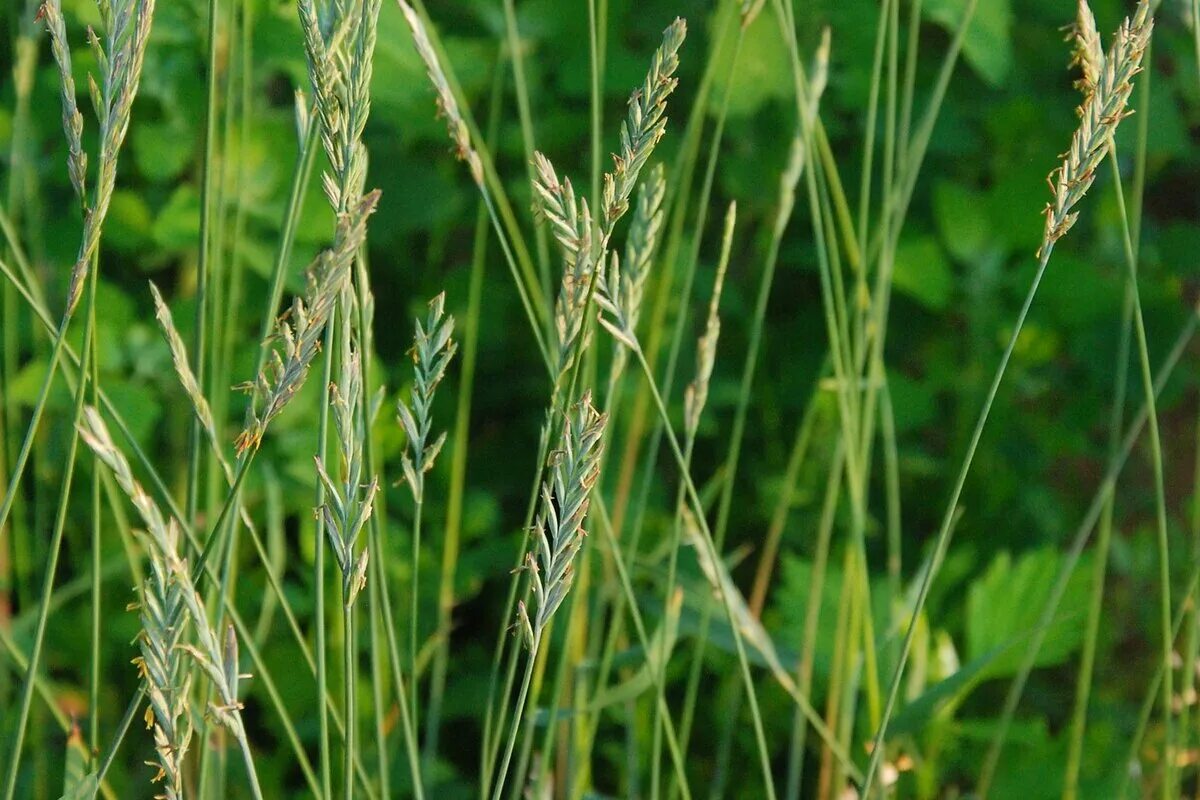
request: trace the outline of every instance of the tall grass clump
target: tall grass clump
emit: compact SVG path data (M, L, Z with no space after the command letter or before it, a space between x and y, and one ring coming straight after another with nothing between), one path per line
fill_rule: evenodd
M560 448L551 453L548 476L541 489L541 508L533 530L533 549L524 557L525 567L534 599L531 606L520 600L517 606L516 632L528 650L526 666L516 700L511 729L491 796L496 800L502 796L514 745L520 732L534 666L547 627L569 592L575 577L575 562L586 534L583 526L590 506L590 495L598 479L606 418L592 406L590 393L585 393L565 420Z
M1098 83L1088 91L1079 110L1080 122L1062 162L1050 175L1052 199L1044 211L1045 221L1035 274L991 384L968 446L936 539L933 558L922 579L914 607L914 617L923 607L936 570L949 544L959 499L990 412L1022 328L1047 267L1055 245L1074 225L1080 213L1075 208L1094 181L1096 172L1108 151L1109 143L1119 124L1128 114L1127 106L1134 76L1140 71L1142 58L1149 41L1152 25L1148 0L1140 0L1136 12L1122 23L1105 61L1105 67ZM916 626L910 626L902 645L899 662L893 672L883 719L876 732L865 788L869 792L882 758L888 720L895 705L904 666L910 652ZM1170 660L1169 622L1170 618L1169 584L1163 583L1166 647L1163 658ZM1170 675L1164 681L1166 725L1169 732L1170 696ZM983 785L989 784L991 770L985 765Z
M445 431L432 439L432 405L436 389L444 378L449 363L457 351L457 343L451 339L454 328L454 316L445 314L445 297L443 292L431 300L425 323L416 322L413 346L410 351L414 367L414 382L410 403L397 403L397 416L407 438L407 448L401 459L404 478L412 495L414 506L412 541L412 581L410 611L410 673L412 677L412 698L411 705L415 727L417 707L417 657L419 638L419 580L422 513L425 499L425 480L446 440Z
M1193 221L1186 198L1193 96L1178 67L1200 53L1200 0L1155 21L1159 3L1133 0L1095 10L1125 16L1110 38L1086 0L1076 0L1066 48L1041 43L1062 8L1025 8L1011 30L1004 2L799 4L793 0L720 0L686 23L668 1L522 3L468 0L457 18L422 0L206 0L191 12L155 0L37 0L0 9L0 798L988 798L1035 788L1073 799L1189 795L1199 773L1200 499L1184 526L1172 504L1200 480L1171 471L1192 385L1178 380L1200 329L1199 303L1154 364L1171 302L1185 298ZM1079 105L1040 219L1027 201L1029 225L992 213L1030 187L1021 163L1056 137L1054 126L1028 127L1029 110L1059 92ZM1055 51L1079 80L1022 93ZM1101 170L1111 170L1112 200L1092 210ZM441 149L443 162L409 164L415 151ZM1022 140L984 152L1019 121ZM1038 293L1056 293L1044 319L1032 315Z

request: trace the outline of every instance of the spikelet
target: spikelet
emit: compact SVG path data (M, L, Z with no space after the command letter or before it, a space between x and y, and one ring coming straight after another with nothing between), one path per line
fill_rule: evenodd
M700 337L697 345L695 377L685 390L684 403L685 432L693 436L699 426L700 418L707 401L709 386L715 362L716 352L720 331L719 306L730 255L733 233L736 222L736 203L730 203L725 219L721 256L718 265L704 333Z
M1072 210L1093 183L1096 171L1108 150L1109 144L1121 120L1132 112L1127 109L1133 78L1141 69L1141 62L1153 27L1148 0L1140 0L1134 14L1123 21L1095 79L1088 80L1087 74L1093 45L1086 45L1085 61L1085 99L1079 110L1080 124L1073 136L1071 146L1062 163L1049 177L1054 199L1046 206L1043 241L1038 254L1041 259L1046 259L1054 245L1075 223L1078 213Z
M576 199L569 177L560 181L551 161L539 152L534 154L534 194L538 202L535 208L548 222L564 253L564 274L555 308L555 327L557 336L558 374L563 374L574 362L575 354L589 344L579 340L597 266L603 269L608 260L608 245L616 224L628 209L628 201L641 171L665 131L666 124L665 111L666 101L677 85L678 51L686 35L686 24L678 17L666 30L642 85L631 93L626 119L621 125L619 153L613 155L614 170L603 177L600 218L595 226L587 201ZM619 264L615 258L607 268L618 285Z
M63 123L68 145L68 173L73 188L81 203L86 201L86 182L87 156L82 147L83 118L76 101L76 86L73 75L70 48L63 19L60 0L47 0L39 10L39 17L45 20L51 43L52 52L59 69Z
M176 575L178 556L178 527L172 519L163 533L141 537L149 554L149 570L142 586L139 607L140 630L138 636L139 657L135 660L145 680L148 702L146 722L153 735L158 771L154 779L163 783L161 797L171 800L182 796L183 766L192 733L191 720L187 710L190 678L182 663L181 652L176 645L185 631L189 617L184 608L181 587Z
M251 393L255 401L247 413L247 424L237 438L236 447L239 455L260 445L269 424L283 409L303 384L313 360L319 350L326 323L343 288L349 280L351 264L366 235L366 225L378 202L379 192L374 190L363 197L357 206L340 215L333 245L319 256L309 268L305 300L294 299L289 322L285 315L278 321L275 334L279 343L267 365L254 381L238 387Z
M70 317L80 299L92 256L98 245L115 186L118 157L128 129L133 102L137 94L155 7L155 0L119 0L105 16L110 18L106 40L107 50L93 32L91 44L103 73L102 89L89 77L89 89L100 118L101 139L96 183L93 199L85 213L81 241L69 279L65 314Z
M614 171L605 175L602 195L604 220L608 235L617 221L628 210L628 199L636 185L639 173L665 132L666 124L665 111L667 99L677 86L679 80L673 76L679 64L678 51L686 36L686 22L681 18L676 18L664 32L662 43L653 56L651 66L641 87L634 90L629 99L626 119L621 125L619 153L613 155Z
M333 481L320 455L315 458L318 475L326 491L325 505L317 511L324 517L326 532L343 578L343 600L346 607L351 607L365 584L369 555L366 546L356 552L357 542L373 511L374 500L378 491L378 480L374 477L364 486L366 464L361 447L367 433L359 408L362 389L360 355L356 347L351 325L354 314L354 299L348 287L342 292L342 344L340 374L337 382L330 385L330 406L333 414L341 464L341 481Z
M1076 22L1070 27L1067 40L1073 44L1072 58L1070 66L1079 66L1084 75L1077 84L1086 98L1093 92L1099 81L1103 71L1105 58L1095 19L1087 0L1078 0Z
M570 178L560 182L551 162L542 153L534 153L535 178L533 186L536 194L540 199L539 211L550 224L552 232L562 247L564 258L564 271L555 307L555 339L558 375L562 374L571 366L576 349L575 345L583 328L585 305L591 290L597 253L593 246L595 230L587 200L577 200Z
M238 741L243 741L246 735L241 716L243 706L239 698L239 684L242 677L238 668L238 641L232 624L226 623L223 635L219 635L205 616L203 601L188 575L186 563L181 562L176 565L176 579L181 583L183 599L193 619L196 644L182 644L178 647L193 659L211 684L219 702L210 701L207 710L209 717L228 730Z
M215 442L217 438L215 424L210 407L189 364L186 346L175 326L171 312L156 285L150 281L150 287L153 298L158 323L170 350L174 368L181 385L192 404L194 412L211 441Z
M517 624L528 647L536 651L544 629L570 589L573 579L573 563L586 535L583 525L589 508L589 496L598 479L603 435L608 416L600 413L592 406L590 392L586 392L569 413L563 431L561 449L551 455L550 473L541 488L542 506L534 527L534 550L526 555L525 566L529 572L534 600L532 616L523 601L519 604Z
M342 2L333 3L327 24L323 26L314 0L300 0L297 5L302 30L309 77L313 88L314 102L320 124L321 140L331 168L322 175L322 185L332 207L339 213L358 204L363 193L367 164L366 150L361 140L370 111L370 83L381 0L359 0L348 5Z
M665 195L665 171L660 163L651 172L639 191L637 206L629 230L622 270L615 253L609 262L609 268L600 274L595 297L601 312L600 322L613 336L628 347L633 347L644 294L644 289L658 241L663 221L662 202ZM617 348L614 356L616 372L621 370L627 356L626 348Z
M457 351L457 343L452 340L454 317L444 312L445 295L441 292L430 301L428 314L424 326L418 319L415 326L414 343L409 352L414 364L414 384L409 405L402 402L397 404L398 421L406 434L408 442L402 461L405 481L409 486L417 503L423 502L424 474L432 468L436 457L443 447L446 436L445 431L431 442L430 438L432 422L431 409L436 389L444 377L449 363Z
M210 715L241 739L244 735L237 696L237 643L231 627L225 633L223 645L214 630L193 581L186 561L179 554L180 531L174 520L167 520L133 475L128 461L115 445L97 409L86 406L80 425L79 435L110 470L146 525L146 536L142 537L150 554L151 568L143 593L140 669L147 682L154 719L156 748L160 753L160 764L168 780L177 780L162 759L164 750L181 761L191 729L179 716L186 718L187 685L178 683L183 672L175 660L179 651L191 656L211 680L222 704L210 706ZM181 641L183 627L189 619L198 647ZM159 668L164 662L172 665L171 669ZM155 700L156 690L163 696Z
M111 470L118 484L130 499L146 527L146 532L139 537L148 551L150 568L140 589L139 618L141 625L137 640L140 655L134 660L145 683L148 701L146 722L153 734L158 770L154 780L162 782L162 797L172 800L181 796L183 781L183 762L189 746L192 730L187 705L189 685L178 647L190 619L184 594L189 583L180 582L180 570L186 575L179 553L180 530L173 520L168 521L133 476L129 463L115 444L99 413L92 407L86 407L81 418L79 434L97 458Z
M397 0L413 36L415 48L426 66L428 76L434 87L437 97L438 113L445 118L450 138L455 147L457 158L467 163L473 181L482 189L484 185L483 166L480 157L471 144L469 129L459 109L446 76L420 17L405 0Z

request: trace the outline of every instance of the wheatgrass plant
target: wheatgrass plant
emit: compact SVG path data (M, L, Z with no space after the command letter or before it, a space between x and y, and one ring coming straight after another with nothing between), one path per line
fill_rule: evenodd
M1108 152L1108 145L1120 122L1126 115L1133 77L1138 73L1152 27L1148 0L1140 0L1136 12L1123 23L1106 58L1100 81L1089 94L1080 109L1080 124L1073 136L1070 149L1059 167L1051 174L1052 200L1046 207L1043 240L1038 252L1037 270L987 394L983 408L973 431L935 542L933 561L923 575L914 607L914 618L924 606L937 567L948 546L959 499L991 408L1055 245L1076 222L1079 212L1074 209L1095 180L1095 171ZM870 791L883 755L888 720L894 708L904 667L910 653L916 626L910 626L904 637L899 659L892 675L883 717L875 736L863 792ZM1169 583L1164 581L1166 624L1163 631L1166 663L1170 661L1170 614ZM1165 723L1169 741L1170 719L1170 673L1168 669L1164 677ZM984 789L988 786L997 759L993 756L985 766L981 782Z
M479 194L458 399L431 669L422 676L421 559L428 544L426 475L447 437L434 431L432 401L455 353L455 323L439 294L416 325L413 392L398 405L399 430L374 423L387 395L374 342L367 227L380 195L367 190L366 128L380 0L299 0L309 87L296 95L297 155L269 283L245 424L230 449L228 387L248 321L226 308L249 289L251 182L242 180L256 88L253 3L208 1L208 75L194 333L184 340L158 287L150 292L191 428L178 484L156 468L127 423L125 397L100 385L97 293L104 165L89 165L60 0L41 11L60 84L68 179L84 210L84 264L72 271L66 312L56 324L40 287L43 257L0 210L5 286L2 388L20 371L12 305L34 318L33 364L51 364L23 443L17 433L23 407L5 399L0 451L0 533L14 535L15 571L0 557L0 655L19 684L7 792L51 796L39 776L62 748L43 747L58 725L67 737L65 797L110 796L130 775L110 770L147 697L145 752L163 797L235 795L223 742L237 741L253 796L273 796L301 775L313 797L395 797L404 781L388 764L403 747L416 798L464 790L459 748L438 745L464 676L452 639L461 541L471 519L466 487L476 355L488 335L484 273L489 224L497 238L545 368L548 390L519 556L493 657L481 722L479 796L676 796L745 794L747 765L758 766L765 796L903 796L912 781L927 794L941 744L895 728L902 680L910 720L925 702L957 707L962 686L931 684L937 632L923 610L955 529L965 480L1053 247L1070 229L1106 155L1111 156L1128 280L1105 473L1032 629L1018 634L1022 652L975 791L988 796L1021 694L1093 528L1100 532L1070 735L1064 797L1085 793L1089 698L1096 673L1117 480L1147 430L1154 475L1163 648L1126 759L1143 770L1143 740L1162 742L1154 789L1177 798L1189 779L1198 635L1194 603L1200 568L1172 596L1157 398L1196 334L1194 313L1154 376L1137 284L1149 124L1141 113L1131 192L1126 197L1113 143L1148 45L1154 4L1142 0L1105 53L1090 9L1081 0L1072 37L1084 97L1079 130L1053 179L1035 276L974 428L941 526L906 592L902 562L901 459L887 337L890 302L910 205L948 88L979 2L966 0L952 26L920 1L880 0L875 17L857 194L843 188L845 125L831 142L820 107L830 72L828 33L801 59L802 24L789 0L729 0L674 163L652 166L676 80L684 23L672 23L627 108L611 171L604 173L602 145L615 38L607 0L587 3L589 144L574 154L535 127L543 82L523 64L539 50L535 11L504 0L493 19L498 46L488 138L483 138L423 2L398 0L453 146ZM740 489L763 469L749 454L762 358L776 351L770 309L786 312L774 272L811 251L791 245L796 211L807 210L827 348L794 430L783 475L744 499ZM735 243L733 203L721 227L708 225L720 163L738 151L723 138L742 55L758 24L783 38L794 98L790 147L766 209L750 203ZM262 488L246 478L259 452L276 455L295 445L261 446L316 364L321 373L310 469L317 486L314 560L299 577L289 565L288 473L267 466ZM77 438L67 439L57 507L45 486L50 448L31 447L58 376L72 395L66 419L104 467L92 475L90 579L63 581L59 552L78 556L69 503ZM139 690L101 750L106 587L128 570L137 586ZM50 614L89 594L93 604L87 745L66 715L69 685L47 675ZM322 189L336 220L333 244L310 264L305 294L277 317L311 171L322 154ZM770 595L792 602L771 580L800 520L807 598L794 663L771 631ZM99 7L106 39L94 43L100 75L127 70L144 20L147 33L153 0L125 0ZM387 566L386 456L413 498L411 564ZM314 679L317 708L294 708L294 688L270 675L281 615ZM91 83L106 158L110 121L124 138L126 84ZM937 19L951 34L933 84L922 88L924 21ZM752 589L742 594L737 544L757 542L752 516L767 505ZM744 337L733 383L716 369L722 321ZM15 130L28 130L34 59L17 64ZM517 220L500 174L526 172L534 214ZM1138 414L1125 415L1126 361L1135 342L1145 398ZM103 488L129 565L101 550ZM341 631L328 636L326 555L341 585ZM14 141L9 203L21 195L31 155ZM502 103L515 96L522 145L501 136ZM587 187L558 170L539 146L592 173ZM390 585L410 568L409 603L391 604ZM64 334L78 304L87 319L81 346ZM340 690L328 691L330 644L341 656ZM713 286L706 310L692 298L700 275ZM132 502L146 531L132 534L121 493ZM37 205L20 199L25 228L39 225ZM1182 693L1172 672L1174 641L1181 640ZM239 587L262 580L269 590L260 603ZM931 762L900 778L907 762L928 749ZM18 617L2 616L15 574ZM787 705L770 714L758 702L768 691ZM768 436L790 423L768 406ZM747 300L741 264L759 265ZM551 252L561 253L561 281L551 280ZM267 761L273 737L291 749ZM274 719L250 718L269 699ZM34 488L18 492L28 460ZM245 563L244 528L258 558ZM663 744L675 773L663 780ZM28 577L44 568L40 596ZM0 709L13 687L0 679ZM610 344L592 347L596 325Z
M80 421L86 392L90 356L94 357L95 300L100 236L114 189L118 155L128 129L132 105L139 86L145 49L153 21L154 0L129 1L105 6L103 15L107 38L103 45L93 32L91 45L103 74L103 90L89 78L92 101L100 121L100 156L98 160L97 185L90 202L85 197L86 158L81 148L82 116L78 110L61 8L55 5L40 13L46 20L62 83L60 87L64 131L68 142L68 174L83 211L83 229L76 261L70 272L65 307L54 338L50 360L21 448L14 462L0 509L0 531L5 529L60 363L68 328L87 284L88 290L88 311L80 379L74 390L72 429ZM36 632L27 667L5 780L5 798L12 798L16 790L20 762L40 663L56 572L63 541L77 451L77 439L73 434L69 439L39 605Z
M5 525L21 481L61 358L67 331L84 290L85 281L98 246L115 187L117 162L129 125L133 101L137 94L155 8L155 0L120 0L105 6L104 20L106 27L104 42L94 35L89 40L102 74L100 85L89 78L89 89L99 120L100 137L96 184L86 205L79 247L69 275L65 306L52 346L49 362L21 448L10 470L9 482L0 505L0 529ZM73 185L83 188L86 160L79 141L82 129L81 119L68 109L75 108L73 81L62 86L65 127L70 151L69 168ZM46 23L55 30L51 37L60 41L54 47L66 52L68 48L61 30L61 10L57 7L49 11ZM67 70L69 58L64 55L60 61L60 70Z
M1102 145L1113 168L1115 193L1121 220L1127 276L1127 305L1132 309L1132 321L1147 412L1148 430L1154 476L1160 592L1161 662L1163 669L1161 708L1165 753L1175 752L1174 721L1176 698L1173 687L1173 665L1178 657L1173 648L1177 634L1171 620L1170 556L1169 552L1162 447L1158 424L1156 396L1138 285L1137 248L1120 172L1116 162L1116 145L1110 128ZM1109 54L1102 53L1094 20L1086 4L1081 2L1077 17L1075 39L1075 61L1081 65L1084 75L1079 84L1087 103L1105 84L1117 80L1109 73L1122 71L1120 60L1114 68L1108 61L1114 58L1134 62L1126 67L1131 75L1139 72L1143 53L1148 48L1152 22L1149 3L1140 3L1134 14L1122 22ZM1038 627L1034 640L1009 691L996 734L984 762L980 785L983 792L988 790L999 761L1006 733L1044 635L1043 625ZM1176 768L1172 757L1167 757L1160 787L1163 798L1173 796ZM1077 725L1082 729L1082 716ZM1095 591L1102 593L1102 584Z
M133 476L131 466L114 443L98 411L88 407L80 424L80 435L100 460L110 469L147 526L152 571L142 591L142 630L138 637L142 655L138 661L151 703L147 716L153 715L155 746L169 791L177 793L182 784L180 769L190 736L187 706L189 680L174 651L181 650L192 658L211 682L221 702L208 706L207 713L234 736L241 748L254 797L263 798L241 716L241 704L238 698L239 672L237 638L231 624L220 637L214 629L185 562L179 554L180 532L174 520L166 517ZM196 643L192 644L184 638L189 619Z
M343 705L345 737L343 769L344 791L347 798L353 795L353 761L356 744L357 715L355 710L357 652L354 618L355 601L366 584L369 559L369 547L358 548L358 540L372 514L379 483L373 476L367 483L363 451L365 426L361 413L361 369L352 329L354 300L347 285L341 293L340 379L329 387L330 404L335 426L342 480L338 483L330 477L321 454L316 455L317 471L324 490L325 503L320 509L326 535L341 575L343 638Z
M236 448L240 456L257 451L271 421L280 414L302 385L319 350L326 325L342 291L350 280L350 266L366 236L366 225L378 202L379 191L364 195L361 200L339 217L333 245L321 254L308 272L308 285L304 299L294 298L289 315L279 319L276 328L276 342L269 362L253 381L241 386L253 397L254 405L248 410L246 424L237 439Z
M586 201L578 201L568 178L560 183L550 160L535 152L534 195L540 197L538 211L548 219L564 253L565 270L555 311L556 358L545 357L553 383L550 409L561 408L575 393L582 365L579 355L588 343L589 312L595 296L595 265L604 263L613 228L628 208L628 198L640 172L665 130L665 100L678 84L673 74L678 65L678 51L686 34L686 24L679 18L663 33L663 41L653 57L644 85L630 95L628 116L621 129L621 152L614 155L615 172L605 173L600 222L593 226ZM491 700L485 723L485 750L484 775L492 775L492 761L500 747L504 721L504 705L499 720L493 720ZM549 416L542 430L537 474L527 513L527 522L532 520L546 449L552 436ZM510 695L516 674L517 651L510 651L502 697ZM504 652L504 639L497 643L489 696L494 696ZM510 613L516 600L517 581L511 581L506 613Z
M432 405L436 389L445 376L448 365L457 351L457 343L451 339L454 328L454 317L445 314L445 296L443 292L429 302L426 323L416 322L413 346L410 351L414 367L414 383L409 403L399 402L397 406L397 419L407 438L407 448L401 459L404 479L410 490L414 505L412 544L409 659L412 697L411 706L414 728L417 724L418 696L418 655L420 639L419 612L419 587L422 513L425 499L425 476L432 468L446 440L445 431L432 440Z
M525 566L534 600L531 608L522 600L517 603L516 630L528 650L526 667L514 708L511 732L493 786L492 800L501 799L515 742L519 734L534 668L546 628L568 593L574 580L575 560L582 546L586 533L583 527L590 505L590 495L599 477L599 467L606 417L592 406L590 392L585 392L564 423L561 448L551 454L548 477L541 487L542 506L533 531L534 549L525 555Z

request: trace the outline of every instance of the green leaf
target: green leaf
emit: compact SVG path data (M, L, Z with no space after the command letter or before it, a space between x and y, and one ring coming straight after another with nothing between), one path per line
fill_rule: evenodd
M934 216L943 244L953 257L962 262L975 262L992 246L993 236L983 196L961 185L940 180L934 187L933 200Z
M739 26L738 19L728 19L732 15L737 15L739 6L735 3L723 3L709 23L714 39L711 53L713 76L713 101L709 106L710 112L716 113L728 87L730 91L728 114L730 118L749 116L769 100L789 98L792 93L791 69L788 53L779 31L775 16L771 13L760 13L744 34L736 72L731 79L730 74ZM717 37L722 28L727 32L723 39Z
M195 247L199 236L200 199L195 189L192 185L185 184L178 187L172 194L166 204L159 212L153 226L153 239L162 248L174 251L178 251Z
M64 789L60 800L89 800L95 796L99 787L99 781L95 772L85 772L88 760L88 753L83 741L79 728L75 725L67 739L64 769Z
M151 212L142 195L134 191L125 189L116 189L113 194L104 232L104 243L123 250L133 250L144 245L150 237L153 221Z
M989 668L1000 658L1009 652L1016 643L1012 641L973 660L947 678L933 685L914 700L906 704L896 715L889 728L889 736L919 732L931 719L943 709L954 703L960 702L982 680Z
M197 136L193 129L180 120L168 122L142 122L132 128L133 154L139 172L150 181L165 183L178 178L190 164L196 147Z
M926 236L903 241L897 249L894 273L895 287L933 312L945 309L949 302L953 287L953 278L950 268L938 243L931 237Z
M1045 605L1050 596L1063 560L1055 550L1045 548L1022 555L1015 562L1006 551L995 558L984 575L971 586L968 597L967 620L968 657L974 660L1008 644L1011 640L1035 630ZM1082 643L1091 577L1084 558L1076 567L1034 663L1040 668L1064 662ZM999 656L987 671L986 678L1015 675L1026 655L1023 647Z
M1013 63L1013 51L1011 33L1013 18L1010 0L926 0L923 6L923 12L926 17L940 25L952 36L961 25L964 14L971 3L975 3L976 8L963 42L963 56L984 81L993 86L999 86L1008 75Z

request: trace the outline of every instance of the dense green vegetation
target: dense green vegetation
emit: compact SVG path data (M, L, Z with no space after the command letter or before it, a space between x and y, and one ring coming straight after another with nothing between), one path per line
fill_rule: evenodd
M0 797L730 797L1192 797L1199 791L1200 499L1196 262L1200 244L1200 11L1196 0L1094 0L1096 40L1076 3L1027 0L450 0L104 0L11 0L0 8L0 671Z

